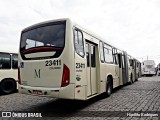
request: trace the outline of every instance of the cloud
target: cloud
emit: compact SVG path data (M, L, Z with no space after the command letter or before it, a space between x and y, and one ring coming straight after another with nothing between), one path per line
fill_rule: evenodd
M1 40L0 48L6 50L17 52L18 51L20 35L21 30L26 27L39 22L53 19L69 17L74 20L81 25L97 34L106 40L107 40L125 50L130 54L136 57L147 56L156 56L160 50L159 43L160 45L160 35L159 37L160 29L160 7L159 9L160 3L158 0L151 0L153 1L145 0L98 0L60 0L24 0L1 0L0 9L0 42ZM157 62L160 62L160 59L156 59Z

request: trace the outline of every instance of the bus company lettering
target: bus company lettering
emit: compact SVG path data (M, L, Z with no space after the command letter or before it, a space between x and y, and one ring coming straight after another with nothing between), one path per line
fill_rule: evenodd
M34 78L40 78L40 69L36 70L35 68L35 73Z

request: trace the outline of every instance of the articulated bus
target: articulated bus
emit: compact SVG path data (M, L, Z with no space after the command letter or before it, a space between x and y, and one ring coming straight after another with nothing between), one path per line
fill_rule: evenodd
M17 87L19 86L17 86L18 74L18 54L16 53L4 52L0 52L0 92L4 94L9 94L15 91L16 89L17 91Z
M69 99L86 100L102 93L104 93L108 96L111 95L113 89L119 86L126 84L131 83L135 81L136 77L132 78L129 76L135 76L132 72L136 70L135 64L133 64L134 59L131 55L129 59L127 52L124 51L114 46L108 42L104 42L104 40L91 32L81 27L67 18L68 19L61 19L44 22L37 24L31 26L26 28L22 31L21 36L19 54L18 80L19 84L19 93L25 94L42 96L60 98Z

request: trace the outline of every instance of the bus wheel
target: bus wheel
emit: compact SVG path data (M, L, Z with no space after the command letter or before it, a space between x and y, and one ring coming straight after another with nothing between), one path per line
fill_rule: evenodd
M2 80L2 82L0 84L0 91L4 94L9 94L15 91L16 89L16 82L14 80L10 79L4 79L6 80Z
M110 96L112 92L113 89L111 79L110 81L110 77L107 81L109 81L107 83L106 92L106 96Z

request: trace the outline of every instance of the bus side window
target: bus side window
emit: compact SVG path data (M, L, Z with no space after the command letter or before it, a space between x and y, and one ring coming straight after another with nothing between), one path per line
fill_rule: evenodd
M77 29L74 29L74 39L75 49L77 53L78 54L82 57L84 57L84 48L83 35L81 31Z
M122 59L119 53L118 55L117 53L118 57L119 68L121 68L122 64L121 66L122 62Z
M91 67L96 67L96 63L95 50L95 46L91 46Z
M113 64L113 60L112 51L112 47L106 44L104 44L104 50L105 58L105 62Z
M103 44L100 40L100 56L101 62L104 62L104 52L103 48Z
M131 67L133 64L133 63L132 59L129 59L130 65Z
M113 63L117 65L118 63L118 61L117 50L118 49L114 48L112 50L113 59Z
M11 69L11 62L10 57L11 59L10 54L4 53L0 53L0 69Z
M18 67L18 55L14 54L12 56L12 67L13 69L17 69Z

